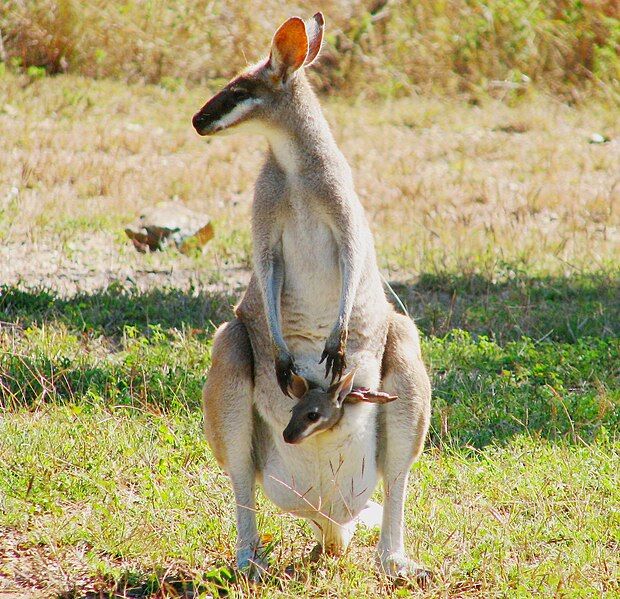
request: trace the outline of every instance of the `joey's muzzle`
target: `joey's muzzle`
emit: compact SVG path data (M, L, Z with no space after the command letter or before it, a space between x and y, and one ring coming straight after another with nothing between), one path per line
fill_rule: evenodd
M284 441L289 444L296 444L300 442L303 438L299 431L289 424L284 431L283 434Z

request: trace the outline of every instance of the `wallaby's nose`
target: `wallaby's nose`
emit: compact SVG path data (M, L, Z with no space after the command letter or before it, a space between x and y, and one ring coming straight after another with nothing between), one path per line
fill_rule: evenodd
M196 131L202 136L209 119L209 115L201 111L200 111L194 115L192 119L192 123Z

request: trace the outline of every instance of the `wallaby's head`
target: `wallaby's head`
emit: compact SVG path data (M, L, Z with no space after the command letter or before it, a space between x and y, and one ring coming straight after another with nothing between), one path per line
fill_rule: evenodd
M323 15L319 12L306 22L298 17L291 17L277 30L273 38L269 56L233 79L204 105L193 117L193 126L200 135L212 135L250 121L261 120L268 121L278 108L290 100L291 89L298 71L303 67L310 65L317 58L323 38L324 22Z
M289 389L290 394L299 400L293 408L291 418L283 433L284 440L288 443L295 444L313 435L330 429L338 423L342 417L345 403L356 403L363 401L374 403L387 403L398 398L381 392L373 392L366 388L359 388L353 389L353 381L356 370L352 370L326 390L311 386L306 379L294 373Z

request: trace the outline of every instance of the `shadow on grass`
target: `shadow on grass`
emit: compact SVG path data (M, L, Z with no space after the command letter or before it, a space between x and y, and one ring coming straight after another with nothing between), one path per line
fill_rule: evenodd
M601 274L541 278L518 276L497 283L478 276L439 276L426 274L410 285L393 284L426 335L423 351L433 377L434 405L431 438L435 444L450 443L480 447L525 433L572 442L591 440L602 434L616 435L620 429L620 286L617 278ZM207 344L214 327L231 317L231 306L238 298L196 290L159 289L142 292L114 286L100 292L63 299L47 291L2 287L0 298L0 321L15 328L13 347L20 351L0 355L0 407L11 408L42 401L79 402L89 398L107 403L163 408L176 406L198 408L201 384L211 362ZM61 341L52 341L46 329L29 336L26 327L62 323L69 332ZM98 336L112 342L112 348L96 344Z
M548 276L532 277L517 273L505 280L495 281L479 275L423 274L413 283L394 281L390 284L404 303L421 330L429 335L442 337L453 329L462 329L474 334L485 335L501 343L526 336L537 340L546 339L571 343L582 337L595 336L606 338L620 336L620 272L580 274L569 277Z
M34 325L38 326L48 323L62 323L75 332L100 334L111 340L121 339L127 326L147 335L154 325L164 330L188 328L210 332L213 328L231 317L231 307L236 299L227 294L208 292L191 288L186 291L170 288L142 291L113 284L107 288L93 293L81 293L69 298L58 297L54 292L42 289L26 289L8 286L0 287L0 326L14 325L24 328Z
M218 587L212 584L197 582L188 577L182 575L166 574L152 574L148 576L140 573L133 573L117 581L109 582L105 580L96 581L100 590L82 592L76 589L65 592L57 595L57 599L100 599L104 597L115 599L143 599L157 597L173 597L179 599L190 599L198 597L228 596L228 587ZM147 582L141 582L138 580L147 578Z
M593 336L604 338L620 336L620 272L581 274L570 277L529 277L520 273L499 282L479 275L423 274L414 282L391 281L391 285L426 335L442 337L454 329L461 329L477 335L485 335L501 343L526 336L536 340L546 339L571 343L582 337ZM5 286L0 288L0 323L25 327L60 321L74 331L95 333L114 339L120 338L127 325L147 334L153 324L165 329L188 327L207 330L231 318L231 306L241 297L197 289L182 290L171 288L140 291L114 284L105 289L94 293L76 295L67 299L58 297L53 291Z

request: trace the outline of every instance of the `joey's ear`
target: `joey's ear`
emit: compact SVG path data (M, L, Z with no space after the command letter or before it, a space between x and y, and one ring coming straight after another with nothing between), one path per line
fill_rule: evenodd
M317 12L313 17L305 22L306 31L308 42L308 51L304 62L304 66L307 66L313 63L317 57L320 51L323 39L324 27L324 18L322 12Z
M356 372L355 368L345 375L337 382L330 386L329 392L335 395L335 399L338 405L341 406L347 396L351 392L353 385L353 380Z
M271 51L269 59L269 63L274 73L282 82L286 82L294 72L302 66L308 54L308 38L304 21L298 17L290 17L276 32L272 41Z
M289 386L289 390L292 395L298 399L300 399L306 394L309 389L309 385L305 378L294 373L293 373L291 382Z

